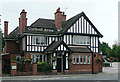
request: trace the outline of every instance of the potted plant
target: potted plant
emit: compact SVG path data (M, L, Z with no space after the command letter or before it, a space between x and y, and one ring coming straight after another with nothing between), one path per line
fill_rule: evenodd
M11 60L12 63L17 63L17 61L16 57L12 57Z

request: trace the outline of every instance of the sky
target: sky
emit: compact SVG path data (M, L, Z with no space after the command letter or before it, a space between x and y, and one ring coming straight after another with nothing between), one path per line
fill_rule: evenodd
M30 26L33 22L39 18L54 19L54 14L56 11L58 7L60 7L62 12L63 10L67 16L67 20L68 19L82 12L83 11L87 16L100 32L104 37L100 39L101 43L103 41L107 43L111 46L118 40L118 1L120 0L4 0L0 2L1 7L0 5L1 23L1 29L4 30L4 21L9 21L8 27L8 31L9 33L19 25L19 20L18 20L20 16L20 13L24 8L27 13L28 22L27 25Z

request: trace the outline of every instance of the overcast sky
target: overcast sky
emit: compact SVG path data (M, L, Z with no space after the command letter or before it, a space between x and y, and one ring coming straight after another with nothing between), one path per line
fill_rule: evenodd
M120 0L3 0L0 4L0 12L2 21L1 24L2 24L1 27L3 31L3 27L4 21L9 21L9 33L19 25L19 21L18 19L23 8L24 9L25 9L27 13L28 23L28 27L32 23L39 18L55 19L54 18L54 13L55 13L57 8L60 7L61 9L61 11L65 11L66 16L67 14L67 19L68 19L83 11L88 17L96 27L103 35L104 37L101 39L99 40L109 43L110 46L114 44L118 39L118 1Z

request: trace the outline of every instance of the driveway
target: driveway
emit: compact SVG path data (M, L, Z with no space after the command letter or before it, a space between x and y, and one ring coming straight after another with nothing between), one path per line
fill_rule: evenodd
M1 79L6 80L30 80L28 81L33 80L110 80L112 81L110 82L115 82L111 80L119 80L118 79L118 63L114 62L113 64L112 62L112 67L105 67L103 68L103 72L98 74L82 74L68 75L49 75L35 76L20 76L8 77L4 77Z

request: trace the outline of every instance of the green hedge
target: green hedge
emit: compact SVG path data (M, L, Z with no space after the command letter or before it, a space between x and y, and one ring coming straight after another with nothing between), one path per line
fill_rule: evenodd
M45 61L46 62L40 62L37 64L37 68L38 72L51 72L52 70L52 66L50 65Z

